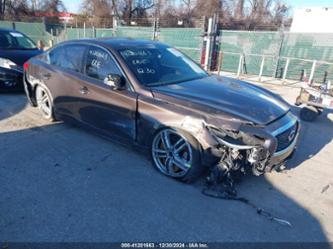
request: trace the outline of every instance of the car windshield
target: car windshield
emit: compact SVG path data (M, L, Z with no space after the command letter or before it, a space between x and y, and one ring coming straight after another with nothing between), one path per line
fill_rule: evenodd
M26 36L21 33L14 31L10 32L0 32L0 48L3 49L35 49L37 48L34 42Z
M175 48L165 47L150 46L148 47L144 47L128 48L119 50L120 55L124 60L129 68L134 74L141 84L147 86L154 86L179 83L185 81L207 77L208 75L203 69L190 59Z

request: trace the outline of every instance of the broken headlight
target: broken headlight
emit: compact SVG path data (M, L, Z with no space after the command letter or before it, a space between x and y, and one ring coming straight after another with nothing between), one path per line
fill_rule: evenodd
M220 143L232 148L240 150L245 150L250 149L255 147L255 145L252 145L247 143L249 139L248 135L244 134L242 134L239 132L225 131L210 127L208 129L216 140Z

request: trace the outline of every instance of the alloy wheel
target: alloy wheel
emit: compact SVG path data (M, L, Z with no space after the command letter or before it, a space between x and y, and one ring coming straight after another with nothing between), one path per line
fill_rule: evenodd
M188 172L190 170L193 159L192 147L188 142L185 137L174 130L170 129L164 129L159 132L155 137L152 144L152 156L155 164L160 171L165 174L169 176L177 178L185 176Z
M39 109L45 118L50 119L52 116L52 105L51 100L48 94L44 88L40 86L38 86L36 90L36 95L37 105Z

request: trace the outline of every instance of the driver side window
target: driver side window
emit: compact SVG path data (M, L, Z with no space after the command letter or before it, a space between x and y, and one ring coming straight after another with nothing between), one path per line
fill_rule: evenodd
M86 75L92 78L103 81L106 79L109 74L115 74L122 75L122 74L113 58L104 50L100 48L91 46L88 50L85 65L85 71Z

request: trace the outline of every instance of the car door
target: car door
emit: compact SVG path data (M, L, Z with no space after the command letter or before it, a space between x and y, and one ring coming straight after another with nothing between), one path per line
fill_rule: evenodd
M70 44L57 47L49 52L46 58L46 65L40 69L39 78L46 84L50 91L53 98L53 102L55 110L58 114L72 117L76 119L79 119L78 111L80 98L81 98L80 88L82 79L83 60L85 52L88 47L82 44Z
M108 136L118 137L125 140L131 140L135 139L136 129L136 123L137 95L131 88L121 68L108 50L98 46L90 46L87 51L84 64L85 81L81 84L81 100L79 114L82 121L101 131ZM126 82L126 89L121 90L117 90L106 84L105 80L109 74L116 74L121 76Z

